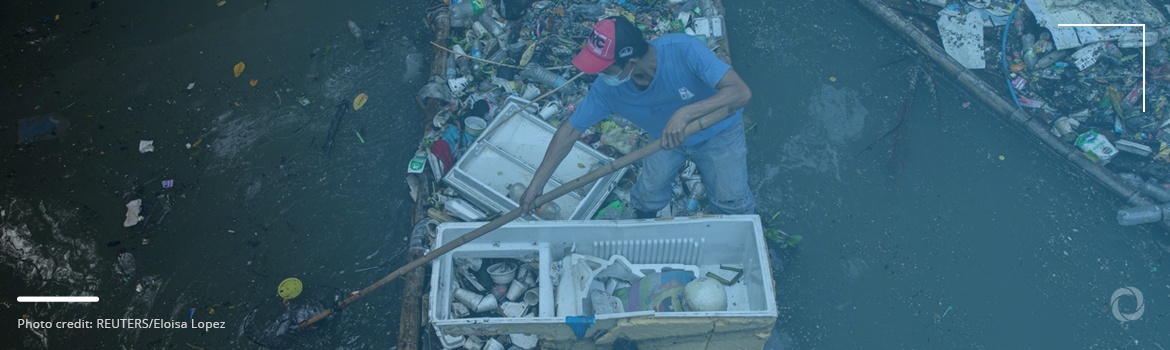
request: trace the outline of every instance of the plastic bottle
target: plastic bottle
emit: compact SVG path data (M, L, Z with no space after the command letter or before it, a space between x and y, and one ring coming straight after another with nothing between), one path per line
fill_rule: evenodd
M1049 53L1045 55L1038 60L1036 64L1037 68L1045 68L1053 65L1069 56L1071 50L1061 50Z
M532 82L538 83L553 87L558 87L565 84L567 80L559 75L545 69L539 65L534 63L529 63L526 67L520 74L521 77ZM574 85L569 85L559 91L569 94L575 93L575 89Z
M687 210L691 215L696 214L700 202L705 196L705 189L701 182L702 181L689 181L688 186L690 190L690 194L687 201Z
M457 72L454 55L448 55L447 60L445 72L446 79L450 80L456 78Z
M553 202L548 202L540 207L537 214L541 219L546 220L560 220L560 212L561 208L557 203Z
M507 185L508 195L509 198L518 203L519 203L523 195L527 188L526 184L518 183L512 183Z
M1166 212L1170 207L1163 208L1161 205L1147 205L1143 206L1132 207L1119 210L1117 216L1117 220L1120 225L1127 226L1158 222L1163 220L1167 217Z
M1029 70L1036 69L1038 64L1039 57L1037 55L1033 50L1029 49L1024 53L1023 58L1025 65Z
M1170 190L1167 189L1159 185L1153 180L1147 181L1143 181L1141 177L1135 174L1129 173L1120 173L1119 176L1128 183L1133 186L1138 188L1142 194L1160 203L1170 202Z
M498 49L492 53L489 57L488 60L494 62L500 63L504 61L507 57L507 51L502 49Z
M569 7L568 12L583 19L590 20L595 20L599 19L605 15L605 4L594 3L592 4L574 4Z
M449 12L450 24L452 27L461 28L466 27L469 25L475 14L474 9L472 4L472 0L465 0L461 1L452 1Z
M490 0L465 0L465 2L469 2L472 6L473 12L476 15L482 14L486 8L491 6Z
M478 21L491 36L495 37L499 36L503 32L504 24L497 20L498 16L495 11L488 11L483 14L479 16Z
M482 59L483 53L483 45L481 41L477 40L473 43L470 54L473 58ZM473 68L476 72L480 71L480 67L481 65L480 61L476 60L473 63Z

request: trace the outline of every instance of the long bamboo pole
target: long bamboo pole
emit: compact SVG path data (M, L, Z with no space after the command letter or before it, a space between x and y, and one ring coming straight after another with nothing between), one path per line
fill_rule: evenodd
M341 302L336 306L325 310L297 326L298 331L315 323L377 289L412 270L425 264L436 258L508 223L523 215L519 208L513 210L490 222L436 249L398 269L376 282L357 292ZM662 149L661 142L651 142L643 147L614 161L604 165L588 173L536 198L533 205L538 207L627 166L657 152ZM685 130L685 135L689 136L703 129L701 125L707 126L715 124L730 116L725 110L720 109L690 123Z
M1013 104L1005 100L986 83L955 61L936 43L929 37L878 0L858 0L861 4L887 23L891 27L916 45L926 55L955 77L957 81L998 113L998 115L1024 130L1049 149L1070 162L1098 181L1106 188L1123 198L1131 206L1154 204L1141 194L1138 189L1126 183L1113 172L1087 159L1080 150L1057 138L1049 132L1047 124L1035 118ZM1170 222L1160 221L1160 226L1170 232Z
M422 299L425 273L425 269L415 269L405 276L405 281L403 289L398 330L397 349L404 350L415 350L419 348L420 334L419 330L423 322ZM430 197L430 179L426 173L406 175L415 177L419 184L418 195L411 223L416 223L426 215L427 207L423 198ZM447 37L450 28L448 12L446 6L441 6L428 17L428 23L434 32L436 41ZM412 230L409 242L408 259L413 260L417 259L425 254L424 242L425 238L421 236L422 232ZM448 53L440 50L433 50L430 72L430 76L441 75L445 72L445 64ZM432 130L431 116L435 115L441 106L432 98L423 108L423 131L424 135Z

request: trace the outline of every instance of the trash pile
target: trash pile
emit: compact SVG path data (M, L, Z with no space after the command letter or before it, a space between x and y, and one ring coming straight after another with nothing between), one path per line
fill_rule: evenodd
M594 80L593 76L576 73L570 62L591 32L594 22L609 16L624 16L639 27L648 41L668 33L686 33L706 41L713 50L718 48L724 35L721 7L709 0L451 0L448 11L452 31L445 43L433 43L437 49L449 51L443 76L434 75L418 94L419 101L440 100L444 108L431 119L436 130L425 136L408 168L408 173L421 173L428 165L436 178L442 178L495 118L508 116L498 112L504 100L513 95L532 102L534 113L555 127L571 115ZM616 158L635 150L647 142L646 134L619 116L612 116L585 132L580 140L606 155ZM633 181L622 181L598 218L616 219L633 218L633 211L625 208ZM663 214L688 215L702 212L701 194L691 195L688 191L702 188L686 187L687 179L679 178L677 202ZM438 191L447 198L459 197L452 191ZM692 170L688 179L697 180L699 175ZM688 210L688 197L697 201ZM492 215L486 212L479 219L490 219ZM509 189L499 188L499 192L508 193ZM438 205L445 201L432 199ZM466 216L448 212L452 216Z
M453 297L456 302L450 304L450 314L452 318L505 317L509 318L528 317L536 317L534 308L540 300L538 279L539 263L535 256L530 259L486 259L491 264L484 268L485 259L478 258L460 258L455 260L455 268L453 279L458 287L454 289ZM510 344L523 349L534 349L539 341L535 335L521 334L510 334L506 336L493 337L440 335L443 347L450 349L461 347L469 349L503 349L503 344Z
M1007 77L1005 83L1017 105L1049 123L1051 133L1082 150L1087 158L1115 172L1150 198L1162 203L1170 201L1170 125L1170 110L1167 106L1170 87L1170 25L1161 11L1146 1L1114 1L1026 0L1013 12L1016 2L1003 0L949 1L935 0L933 4L944 8L939 13L939 29L946 52L967 68L978 69L986 62L1003 63L988 67ZM1119 224L1131 225L1161 221L1170 217L1157 208L1138 207L1121 210L1118 215ZM984 27L991 27L996 34L984 36ZM1105 26L1070 26L1091 23Z

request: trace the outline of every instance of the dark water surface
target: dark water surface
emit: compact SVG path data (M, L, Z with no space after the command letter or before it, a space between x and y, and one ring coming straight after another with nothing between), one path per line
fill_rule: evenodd
M412 207L402 175L420 135L421 112L412 98L426 77L406 69L430 54L430 31L421 23L430 2L321 2L287 0L229 1L223 7L211 2L8 2L0 6L1 136L0 251L0 321L8 323L0 348L255 348L248 325L274 321L281 307L275 286L286 277L298 277L307 284L306 298L326 299L367 285L401 264L355 272L394 257L405 241ZM756 95L746 113L755 125L748 133L751 180L764 219L780 212L773 224L806 238L797 249L775 249L781 315L768 349L1164 348L1170 345L1170 285L1166 234L1151 228L1119 228L1112 219L1122 202L1000 120L854 2L729 1L726 6L735 66ZM310 337L295 340L303 348L390 348L396 341L399 284L392 284L359 302ZM189 321L224 321L225 330L17 330L16 320L62 321L134 317ZM16 145L16 120L51 113L71 122L68 132L52 140ZM1136 321L1120 323L1111 312L1110 295L1128 285L1144 292L1144 315ZM322 150L337 105L362 92L371 97L363 109L346 113L329 155ZM98 304L16 304L17 295L100 295ZM125 204L137 198L146 203L145 224L124 229ZM134 257L134 272L118 274L118 255L124 251ZM363 41L351 37L346 20L363 27ZM155 152L138 153L139 140L154 140ZM1118 302L1122 312L1134 312L1133 297ZM134 289L144 275L155 279L140 293ZM236 79L231 68L242 60L248 68ZM305 108L296 103L300 95L313 101Z

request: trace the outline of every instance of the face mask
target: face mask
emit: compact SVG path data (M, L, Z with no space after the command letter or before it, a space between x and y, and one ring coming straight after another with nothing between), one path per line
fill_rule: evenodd
M623 84L631 79L632 75L632 70L631 73L624 78L625 79L618 78L618 76L614 76L603 73L598 73L600 79L605 83L610 86L618 86ZM619 70L619 75L619 77L621 73Z

